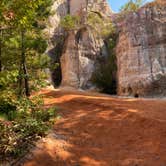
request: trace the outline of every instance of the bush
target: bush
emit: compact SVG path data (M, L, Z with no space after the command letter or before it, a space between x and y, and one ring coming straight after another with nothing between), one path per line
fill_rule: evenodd
M47 131L48 131L49 127L50 126L46 125L43 121L30 117L25 118L27 119L22 119L20 120L15 122L14 129L15 132L20 133L20 134L22 137L22 139L26 139L30 137L33 138L35 138L37 136L45 136Z
M62 28L64 28L66 30L70 30L74 29L78 27L80 22L80 18L77 16L66 15L61 21L61 23L60 23Z
M12 70L14 71L4 71L0 72L0 90L4 90L8 89L8 88L11 84L15 84L17 81L18 75L18 71L16 70Z
M33 112L33 117L35 117L35 118L44 122L46 122L52 120L52 118L56 117L56 108L52 107L54 108L50 108L47 110L40 110Z
M134 12L135 12L143 5L145 1L143 0L135 0L133 1L129 0L126 4L122 6L120 10L125 13Z
M4 93L3 91L0 97L0 114L2 117L6 117L4 118L8 120L13 120L16 116L17 105L16 107L17 103L18 105L16 98L12 92L6 91Z
M17 136L16 133L13 131L12 124L0 121L0 132L1 130L0 135L0 156L2 156L6 155L10 153L13 153L15 148L16 148L18 138L18 134Z
M7 93L5 92L0 98L0 107L1 113L4 118L0 120L0 158L4 159L9 156L17 156L22 154L27 151L29 143L32 143L33 141L38 139L46 135L50 127L51 127L55 120L56 115L56 108L54 107L47 109L44 108L44 103L42 97L43 96L36 96L29 98L17 98L11 93ZM11 120L9 121L6 120Z
M19 115L14 121L10 122L4 121L0 121L0 157L4 158L8 156L17 156L27 151L29 143L31 143L36 140L46 135L49 129L55 120L56 113L56 109L55 108L51 108L47 110L36 111L32 113L28 114L26 113L28 112L21 112Z
M29 117L28 118L17 121L11 122L13 123L4 122L0 122L0 131L1 129L0 136L0 156L6 157L10 155L18 155L18 152L21 152L26 151L27 145L28 144L33 141L38 139L38 138L46 135L49 128L50 127L43 122L33 118Z
M104 39L108 38L111 34L115 32L115 28L113 24L110 20L110 19L103 18L102 14L98 12L90 12L89 14L88 12L87 23L88 25L94 28L98 35Z

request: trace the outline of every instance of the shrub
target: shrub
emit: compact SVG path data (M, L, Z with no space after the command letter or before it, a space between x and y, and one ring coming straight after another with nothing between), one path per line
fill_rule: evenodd
M33 115L32 116L37 119L44 122L48 122L48 121L52 120L52 118L56 117L56 109L57 108L54 107L50 108L46 110L40 110L33 112Z
M127 15L133 12L137 12L140 7L144 5L146 1L144 0L128 0L120 9L120 11L116 17L115 21L118 23L119 22L123 22Z
M16 104L17 106L17 101L13 93L8 91L5 91L4 93L3 91L0 97L0 115L4 117L5 117L7 118L5 119L12 120L16 117L16 111L17 109Z
M77 28L79 26L80 18L77 16L66 15L61 21L60 25L62 25L60 26L66 30L71 30Z
M15 120L11 122L4 121L0 121L0 157L5 158L5 157L13 155L17 157L19 155L27 151L29 143L31 143L36 140L46 135L49 129L55 120L56 113L56 109L54 108L49 108L51 109L37 111L29 113L25 112L20 112Z
M103 16L98 12L90 12L89 14L88 12L87 23L88 25L94 28L98 35L100 36L104 39L108 38L111 34L115 32L115 29L113 24L110 20L110 19L103 18Z
M0 97L0 112L4 118L0 120L0 158L4 159L8 156L15 156L20 155L25 152L26 152L29 144L30 143L39 138L46 135L49 129L54 122L57 114L56 113L56 108L54 107L47 109L44 108L44 104L42 96L34 96L30 98L17 98L13 93L6 91ZM10 120L11 121L6 121L6 120Z
M15 121L15 125L12 127L14 127L14 131L21 134L22 138L23 139L27 139L28 137L35 138L37 136L42 136L46 135L47 130L48 132L49 126L47 125L42 121L31 117L27 117L26 119L22 119L18 121Z
M17 81L18 75L18 71L16 70L12 70L14 71L4 71L0 72L0 90L4 90L8 89L8 88L11 84L15 84Z
M125 13L134 12L138 10L144 3L146 1L142 0L136 0L132 1L134 0L129 0L126 4L122 6L120 10Z
M0 121L0 132L1 130L0 135L0 156L4 156L4 154L6 155L13 152L15 148L17 143L17 138L18 140L16 133L13 131L12 124L10 123Z
M36 119L34 119L30 117L28 117L28 118L17 121L11 122L13 123L4 122L0 122L0 131L1 129L0 136L0 158L1 156L5 157L9 155L17 155L21 152L25 151L27 147L27 143L28 145L30 142L35 140L42 136L45 136L49 128L50 127L43 122Z

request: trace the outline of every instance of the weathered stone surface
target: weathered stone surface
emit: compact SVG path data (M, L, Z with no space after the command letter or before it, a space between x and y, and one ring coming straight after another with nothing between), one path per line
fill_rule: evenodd
M162 0L162 5L147 5L141 8L138 12L129 14L119 25L120 32L116 50L117 57L118 73L117 77L118 81L118 93L121 95L136 95L143 96L160 94L166 95L166 6ZM69 32L64 45L63 42L59 41L64 34L63 30L59 25L60 21L69 11L71 15L79 15L84 14L89 11L98 12L102 13L104 16L112 18L116 17L118 15L113 15L105 0L93 0L89 1L85 0L56 0L52 8L55 13L54 15L50 17L50 27L46 30L49 34L50 38L48 52L55 60L57 62L61 64L59 70L62 74L62 86L68 86L86 89L92 87L91 78L92 74L95 70L95 68L99 61L97 60L107 55L106 49L103 40L95 35L91 27L82 27L74 31ZM63 53L58 51L57 52L59 45L62 46ZM157 1L161 4L160 0Z
M62 79L62 86L70 86L76 88L81 88L85 89L93 87L91 80L92 73L93 73L95 69L95 65L97 62L97 58L104 56L106 56L106 52L104 46L104 42L99 38L97 38L91 29L87 27L83 28L78 31L70 31L66 40L63 53L61 59Z
M153 95L161 94L166 95L166 5L148 5L141 8L138 12L129 14L122 24L120 28L121 30L119 36L119 40L117 45L116 50L118 65L118 93L121 95L138 95L142 96Z
M53 3L52 10L51 8L52 13L55 13L49 17L47 28L45 30L45 34L49 37L49 41L48 41L49 46L47 50L48 54L54 56L54 51L53 51L56 46L56 45L58 42L58 37L62 35L64 34L62 33L64 33L62 29L59 25L60 25L60 22L63 17L67 15L68 11L68 5L67 0L57 0Z
M93 87L91 80L92 74L95 70L95 66L97 63L97 59L101 57L106 56L107 52L104 45L104 41L99 36L95 35L94 30L90 27L85 27L83 25L75 30L68 32L64 32L60 25L60 21L64 16L68 14L75 15L79 15L82 19L89 11L98 12L104 13L104 16L107 17L111 14L111 10L109 9L108 5L105 0L93 0L89 1L85 0L56 0L52 8L52 9L55 14L49 18L50 25L47 29L48 34L50 39L49 42L48 54L53 58L55 63L60 63L61 71L58 67L52 74L53 82L62 78L61 86L68 86L76 88L81 88L85 89ZM63 51L61 55L58 47L60 43ZM59 39L63 36L65 39L64 45ZM61 77L58 76L60 72ZM65 36L68 33L67 37Z
M60 61L61 51L63 46L64 40L64 31L60 26L60 22L63 17L67 15L68 11L68 5L67 0L56 0L53 4L51 9L52 15L49 17L47 27L44 32L48 39L48 47L46 51L46 52L52 59L52 65L55 66L56 63L60 65L56 67L51 67L52 68L50 72L51 77L50 80L52 81L50 81L55 87L59 86L59 85L61 81L61 72Z
M102 15L107 16L107 17L112 15L112 11L109 6L106 0L70 0L70 14L73 15L78 15L82 13L82 11L86 11L85 12L89 11L100 12Z

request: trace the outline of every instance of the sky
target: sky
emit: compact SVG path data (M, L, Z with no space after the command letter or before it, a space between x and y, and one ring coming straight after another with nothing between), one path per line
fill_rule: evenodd
M118 12L121 7L122 6L127 2L129 1L127 0L107 0L113 11ZM151 0L146 0L146 2L149 2L153 0Z

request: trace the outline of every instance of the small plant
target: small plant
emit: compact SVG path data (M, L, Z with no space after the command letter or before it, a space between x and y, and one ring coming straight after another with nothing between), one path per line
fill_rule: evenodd
M126 4L122 6L120 10L122 11L120 12L129 13L130 12L134 12L138 10L145 2L145 0L129 0Z
M13 152L15 148L17 143L17 138L18 140L16 133L13 131L12 124L8 122L4 122L0 121L0 132L1 130L0 135L0 156L3 156L10 153L14 153Z
M62 28L64 28L66 30L71 30L75 29L79 26L80 20L81 19L77 16L66 15L61 21L61 23L60 23Z
M47 122L53 118L57 117L56 116L56 109L57 108L53 107L51 108L50 108L46 110L44 110L44 109L33 112L32 116L38 120L45 122Z
M8 91L4 91L1 93L0 100L0 113L1 117L4 117L4 119L9 120L13 120L16 116L17 105L17 101L16 98L12 92Z
M98 35L104 39L108 38L109 36L115 32L115 29L113 24L109 19L103 18L103 16L98 12L90 12L89 14L88 12L87 23L88 25L94 28Z
M5 157L9 155L17 155L21 154L17 152L22 152L26 150L27 146L26 144L28 144L33 141L41 137L46 135L49 128L49 125L48 125L42 121L40 121L31 117L26 117L28 118L17 120L19 121L7 122L0 122L0 131L1 129L0 136L0 157L3 156Z
M0 72L0 90L6 90L9 86L11 84L15 84L17 82L18 72L19 71L15 70L13 71L6 71Z

